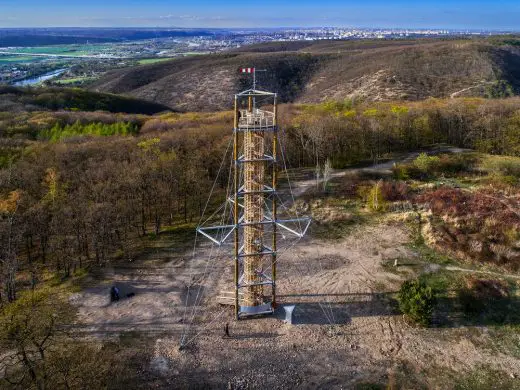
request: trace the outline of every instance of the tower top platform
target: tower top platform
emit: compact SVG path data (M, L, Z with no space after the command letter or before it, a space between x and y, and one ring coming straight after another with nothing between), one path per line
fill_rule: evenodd
M255 108L250 111L247 109L240 109L238 112L238 130L269 130L274 128L275 124L275 113L265 110L257 109Z
M265 91L258 90L253 88L241 92L235 95L236 109L236 130L241 131L273 131L276 126L276 106L277 94Z
M269 97L276 98L277 93L268 92L255 89L249 89L241 92L235 95L237 97L250 97L248 96L255 97Z

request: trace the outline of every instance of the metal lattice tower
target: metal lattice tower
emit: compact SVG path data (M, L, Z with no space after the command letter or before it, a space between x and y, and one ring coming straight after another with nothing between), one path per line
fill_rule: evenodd
M276 278L279 232L280 228L297 238L303 237L310 223L310 218L299 218L279 219L278 206L280 200L277 189L279 164L278 157L277 94L258 90L254 87L235 95L234 104L233 155L233 195L227 200L232 206L232 224L216 226L199 226L197 231L220 246L233 236L234 283L233 302L236 320L245 316L272 313L276 306ZM262 108L257 107L257 101L262 101ZM291 224L298 224L299 230Z
M269 221L276 220L276 197L271 197L271 216L264 205L269 198L268 194L276 191L276 156L265 154L266 132L272 132L273 151L276 151L277 139L276 112L276 94L251 90L247 90L235 96L234 150L238 152L238 146L242 134L243 155L234 154L235 166L235 175L242 173L243 177L235 177L235 198L243 200L243 214L241 219L239 210L235 209L235 224L243 227L242 248L240 244L239 229L235 233L235 275L237 310L236 314L237 318L243 314L255 314L272 311L276 303L275 279L276 275L276 225L272 233L272 248L267 247L265 240L264 224ZM261 96L272 99L272 111L261 110L256 107L256 98ZM271 162L272 172L272 182L270 187L265 181L266 177L267 162ZM266 274L264 265L267 261L266 257L271 257L271 274ZM247 100L247 109L240 109L239 100ZM265 290L270 287L271 300L266 299ZM242 187L237 186L241 178L243 183ZM239 207L239 203L235 203L235 208Z

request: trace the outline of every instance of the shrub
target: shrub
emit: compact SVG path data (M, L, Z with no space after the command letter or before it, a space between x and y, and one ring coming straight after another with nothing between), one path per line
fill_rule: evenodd
M477 159L474 155L470 154L445 154L440 156L435 166L435 170L437 174L443 174L447 176L457 175L458 174L471 171L474 167Z
M403 164L394 164L392 168L393 176L395 180L403 181L409 179L410 177L407 166Z
M441 187L433 191L428 191L415 197L415 204L424 205L433 213L432 227L437 244L452 251L468 255L476 260L488 262L493 261L501 265L506 265L512 269L520 267L519 237L520 225L520 216L517 211L520 207L519 200L502 192L494 190L479 190L472 192L453 188Z
M359 185L357 186L356 187L356 192L358 197L362 199L363 202L368 202L369 195L371 190L372 186L368 185Z
M500 176L492 176L491 181L492 185L497 185L498 187L499 188L504 186L509 187L514 187L518 185L520 181L520 179L512 175Z
M110 124L99 123L81 124L78 120L74 124L62 126L57 122L52 128L42 131L40 134L40 138L55 142L68 138L79 136L106 136L121 135L123 136L136 134L138 130L136 126L129 122L118 122Z
M495 174L505 176L520 178L520 158L497 156L491 156L483 161L482 167L491 174Z
M414 166L418 168L421 172L428 175L433 173L433 172L437 167L440 161L439 157L435 156L430 156L425 153L421 153L413 162Z
M381 189L382 185L382 182L379 182L372 186L368 194L367 204L369 209L376 212L385 211L387 207L386 201L384 197Z
M404 201L409 199L409 187L406 183L395 181L383 181L381 180L376 183L369 185L361 185L357 186L357 194L363 201L370 210L378 212L386 211L388 207L388 202Z
M392 169L394 180L403 180L414 179L419 180L424 179L427 175L422 171L413 163L411 164L395 164Z
M440 215L459 216L468 212L467 206L470 199L470 194L462 191L463 190L447 187L440 187L438 189L424 193L416 197L416 202L420 204L427 204L435 215Z
M424 326L430 324L435 303L435 298L431 287L427 286L422 282L418 280L412 280L410 281L405 281L399 290L398 297L399 308L403 314L417 324Z
M397 181L385 181L380 184L380 189L384 200L391 202L402 201L408 200L409 196L409 187L406 183Z

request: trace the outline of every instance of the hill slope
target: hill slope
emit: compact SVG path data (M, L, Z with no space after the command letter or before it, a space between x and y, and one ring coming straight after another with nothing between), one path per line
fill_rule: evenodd
M8 86L0 86L0 111L18 112L23 111L54 110L91 111L106 111L114 113L145 114L154 114L171 110L170 108L159 103L146 101L145 100L105 93L94 92L73 88L24 88Z
M259 75L260 85L265 89L279 92L281 101L314 103L330 99L340 100L357 96L369 100L392 100L397 99L416 100L432 97L467 96L501 96L520 92L520 47L515 39L509 41L489 40L444 40L363 41L303 42L290 43L284 42L250 46L229 53L185 58L144 66L114 71L93 85L93 90L124 94L161 103L180 110L216 110L230 107L233 93L247 87L251 81L237 73L238 68L244 66L254 66L268 71Z

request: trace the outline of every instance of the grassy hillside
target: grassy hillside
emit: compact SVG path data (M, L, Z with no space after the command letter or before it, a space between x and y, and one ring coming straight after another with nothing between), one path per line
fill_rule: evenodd
M168 62L148 65L111 72L104 78L94 84L92 88L98 91L127 94L136 97L162 103L179 110L190 111L204 110L209 111L230 108L233 93L246 86L251 81L239 76L237 71L240 66L250 65L269 70L262 78L263 84L270 89L279 91L283 102L296 100L310 80L311 75L315 73L320 61L327 61L327 56L305 54L291 51L291 53L236 53L191 57Z
M259 75L259 83L263 88L279 92L282 102L299 102L314 103L330 100L343 100L349 98L360 98L365 100L380 101L400 99L419 100L431 97L438 98L468 96L505 97L520 93L520 53L519 40L513 37L474 40L424 40L301 42L283 42L249 46L226 54L201 56L114 71L94 84L92 88L98 91L120 93L165 104L176 109L188 111L225 109L230 107L233 93L249 85L250 80L238 74L237 69L243 66L254 66L268 71Z

